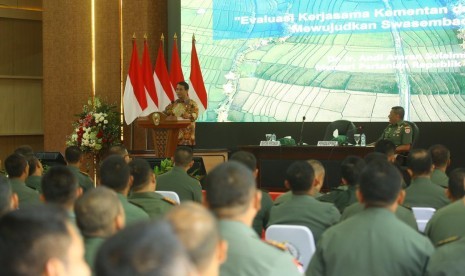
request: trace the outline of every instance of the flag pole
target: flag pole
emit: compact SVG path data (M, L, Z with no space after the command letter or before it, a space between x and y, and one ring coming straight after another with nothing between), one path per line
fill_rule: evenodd
M143 128L145 129L145 150L148 150L148 130L147 128ZM147 39L148 37L146 32L144 35L144 43L148 42L147 41Z
M134 150L134 122L133 123L132 121L130 130L131 142L131 150ZM136 39L136 36L134 31L132 39L133 42L133 44Z

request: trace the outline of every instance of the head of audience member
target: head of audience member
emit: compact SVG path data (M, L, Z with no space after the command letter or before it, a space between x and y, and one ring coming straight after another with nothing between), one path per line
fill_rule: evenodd
M443 145L437 144L430 147L429 150L435 169L438 169L444 172L445 172L447 168L450 164L450 151Z
M430 177L431 173L433 169L433 165L431 155L427 150L421 149L413 149L409 154L407 158L407 166L411 173L413 178L422 177Z
M18 208L19 204L19 202L17 194L13 192L10 184L7 178L2 175L0 175L0 218L7 213Z
M0 263L2 275L73 275L86 276L90 275L90 270L84 259L84 250L82 240L74 226L67 220L67 216L65 211L55 206L47 205L39 205L32 207L28 207L8 213L0 219Z
M341 164L341 175L343 184L350 186L355 186L359 184L359 178L366 164L364 159L361 158L357 156L349 156L345 158Z
M180 81L182 82L178 82L175 91L177 96L180 100L184 101L189 98L188 93L189 89L189 85L184 81Z
M108 150L107 157L115 155L119 155L120 156L124 159L126 163L129 163L131 160L131 158L125 146L121 144L122 145L115 145L113 146Z
M27 159L32 156L34 156L34 152L32 147L29 145L22 145L14 150L14 153L20 154L27 158Z
M22 155L17 153L13 153L5 159L5 168L8 175L10 179L18 179L24 182L28 176L29 174L29 165L26 158Z
M117 233L105 241L98 251L95 264L95 274L98 276L121 276L144 275L184 276L195 275L195 269L189 259L188 255L180 242L177 238L170 224L162 219L157 221L146 222L130 225Z
M325 169L323 165L320 161L313 159L311 159L307 161L307 162L312 168L314 172L314 179L309 194L313 196L317 195L320 191L324 183L325 173Z
M403 120L405 112L404 108L400 106L394 106L393 108L392 106L390 113L388 117L389 119L389 123L391 124L395 124L402 120Z
M238 162L234 161L230 161L219 165L210 172L205 179L206 185L206 203L209 208L218 218L222 219L235 220L243 223L246 225L251 226L256 213L260 210L261 205L261 192L256 187L255 179L249 168Z
M366 164L368 164L374 161L388 161L387 155L383 153L379 152L371 152L366 155L365 154L364 160Z
M29 168L29 172L28 176L42 176L44 170L42 164L39 159L38 159L34 156L33 156L28 159Z
M397 168L387 161L373 161L364 168L360 176L359 185L359 190L356 192L360 202L362 202L367 207L380 207L387 208L394 212L396 210L401 193L403 193L401 176Z
M183 146L178 146L175 151L174 156L174 165L178 167L180 167L187 171L193 164L193 151L191 147Z
M446 190L446 194L448 198L452 201L456 201L465 197L465 169L463 168L457 168L452 171L449 175L448 187Z
M65 158L68 165L72 166L79 167L83 157L83 153L82 152L78 146L70 146L66 148L65 153Z
M219 275L219 269L221 264L226 260L227 250L227 242L221 239L216 218L204 207L198 203L188 202L175 207L167 214L166 218L171 224L177 236L186 249L189 256L192 262L196 267L200 275L209 276L215 276Z
M396 160L396 148L395 144L391 141L386 139L384 139L376 142L374 150L376 152L382 153L386 155L389 162L394 163Z
M315 173L312 167L308 162L304 161L295 161L287 168L285 176L285 186L291 190L294 195L300 195L309 194L315 177Z
M96 237L105 238L110 236L122 229L125 225L125 213L116 193L112 190L104 186L100 186L85 193L75 202L74 210L76 215L76 223L84 237Z
M42 193L42 197L45 202L48 203L56 204L70 211L74 210L73 209L74 203L78 197L82 194L82 189L79 185L78 181L76 177L68 167L64 166L52 166L46 173L42 178L41 183Z
M121 156L117 155L113 155L106 158L102 163L100 169L100 180L101 184L117 192L127 196L128 193L132 184L133 178L130 174L130 170L128 165L125 160Z
M231 156L229 160L234 161L236 161L244 165L250 169L253 173L255 177L255 179L258 175L257 161L255 156L251 153L246 151L238 151L231 155Z
M143 159L137 158L132 160L129 164L130 172L133 178L132 191L133 193L142 192L151 192L155 191L156 187L156 179L152 169L147 161Z

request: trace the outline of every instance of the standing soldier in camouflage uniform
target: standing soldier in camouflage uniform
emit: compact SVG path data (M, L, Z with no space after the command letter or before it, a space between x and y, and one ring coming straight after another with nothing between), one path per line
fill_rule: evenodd
M389 119L389 125L386 127L378 141L384 139L392 141L396 146L396 152L403 152L410 151L411 146L412 142L412 129L410 125L403 120L405 112L403 107L399 106L392 107L392 108L388 117Z

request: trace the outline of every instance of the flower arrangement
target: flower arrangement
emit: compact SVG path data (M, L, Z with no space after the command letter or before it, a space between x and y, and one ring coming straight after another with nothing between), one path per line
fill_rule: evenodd
M68 138L67 143L68 146L77 146L84 152L98 154L103 150L107 149L114 145L120 144L121 130L120 113L116 111L116 106L102 102L99 98L95 97L94 100L90 99L87 104L83 106L83 112L77 114L78 120L73 123L74 131Z

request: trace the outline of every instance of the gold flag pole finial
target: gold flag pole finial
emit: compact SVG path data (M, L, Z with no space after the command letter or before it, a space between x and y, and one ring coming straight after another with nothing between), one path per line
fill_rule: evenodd
M164 41L164 34L162 32L160 40L163 41Z
M193 34L192 37L192 41L195 42L196 41L195 36L195 34Z
M136 38L135 32L134 31L132 38L134 41Z
M144 35L144 40L147 40L148 37L146 32Z
M177 40L177 34L175 32L174 36L174 39Z

